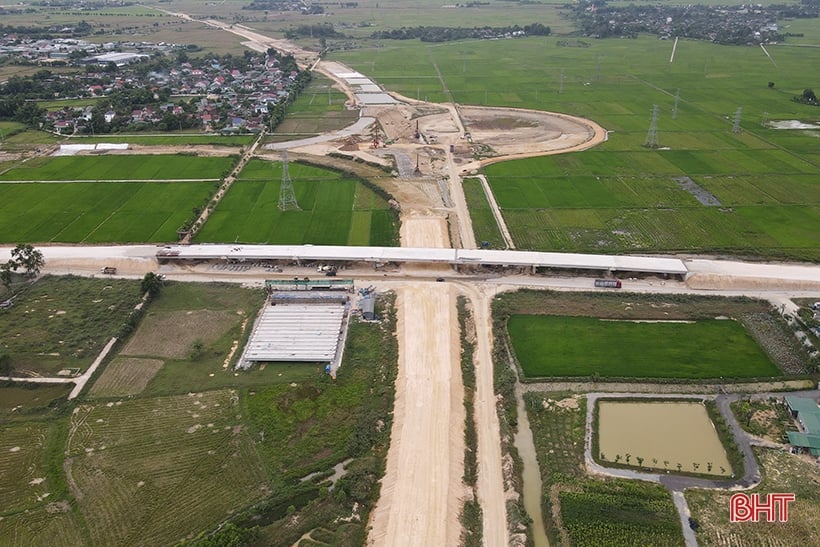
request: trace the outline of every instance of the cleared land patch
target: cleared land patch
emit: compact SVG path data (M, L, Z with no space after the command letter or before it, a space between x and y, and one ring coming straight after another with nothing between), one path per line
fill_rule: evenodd
M171 544L215 526L230 513L248 506L268 494L268 484L264 469L251 440L238 418L238 394L230 389L211 392L136 400L78 407L72 416L68 442L69 472L73 479L76 499L86 521L93 543L100 545L148 545Z
M191 346L198 339L205 340L218 339L238 321L238 314L227 311L197 310L195 311L179 311L148 314L134 336L121 353L132 356L148 356L172 359L180 359L189 354Z
M155 359L147 359L125 358L120 357L107 364L102 374L94 384L89 392L90 397L117 397L135 395L141 393L163 365L163 361Z
M90 364L108 340L118 333L129 314L141 297L137 281L114 279L103 280L68 276L59 277L45 276L20 295L10 309L0 310L0 336L7 352L11 357L15 374L24 374L28 371L51 376L63 368L75 368L83 370Z
M740 324L729 320L702 320L695 323L661 322L638 323L630 321L604 321L594 318L512 315L509 320L508 327L514 350L523 370L528 377L551 376L592 376L648 378L736 378L778 376L782 374Z

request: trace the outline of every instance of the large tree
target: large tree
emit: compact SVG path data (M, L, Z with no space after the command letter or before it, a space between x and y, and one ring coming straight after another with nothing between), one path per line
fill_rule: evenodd
M25 275L30 278L36 277L40 272L41 268L46 264L42 253L29 244L18 244L11 252L14 271L19 267L25 270Z

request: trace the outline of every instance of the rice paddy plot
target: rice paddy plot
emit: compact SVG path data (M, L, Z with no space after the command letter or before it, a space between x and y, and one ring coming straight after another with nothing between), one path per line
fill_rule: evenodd
M334 171L295 163L289 165L289 171L300 210L281 211L278 206L281 177L281 164L257 161L250 163L215 210L196 238L203 242L231 242L281 244L366 245L390 246L397 240L396 218L386 202L356 180Z
M580 317L512 315L508 322L508 332L518 361L526 377L569 377L588 376L642 378L740 378L781 376L781 372L740 324L731 320L702 320L695 322L661 322L612 321Z
M0 184L0 243L41 243L45 242L90 243L168 242L177 240L177 231L184 222L192 216L192 209L203 205L213 191L215 183L201 182L171 183L76 183L40 183Z
M83 405L72 415L66 450L69 458L68 470L76 485L78 506L85 519L93 543L97 545L150 545L173 544L215 527L231 513L249 506L269 493L266 475L251 438L238 420L239 398L235 391L221 390L212 392Z
M0 175L0 181L99 181L104 180L121 181L180 180L199 180L218 179L229 170L234 160L230 158L177 155L160 155L150 156L128 155L105 155L103 156L76 156L51 158L41 165L33 167L18 166Z

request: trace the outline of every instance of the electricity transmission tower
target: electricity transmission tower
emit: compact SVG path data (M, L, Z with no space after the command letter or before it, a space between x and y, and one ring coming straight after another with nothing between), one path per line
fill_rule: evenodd
M735 133L741 133L741 127L740 125L741 121L742 107L738 107L736 111L734 116L734 120L732 132Z
M761 122L761 126L765 128L767 125L769 121L769 114L767 111L763 113Z
M672 110L672 119L676 119L677 118L678 110L678 105L680 97L680 90L679 87L676 91L673 109Z
M648 148L658 148L659 146L657 132L657 122L659 109L658 105L653 105L651 121L647 136L645 141L644 146Z
M559 83L559 94L563 94L564 76L564 69L562 68L560 72Z
M295 210L301 210L296 199L291 179L288 170L287 150L283 150L282 155L282 180L280 188L279 201L278 206L281 211Z

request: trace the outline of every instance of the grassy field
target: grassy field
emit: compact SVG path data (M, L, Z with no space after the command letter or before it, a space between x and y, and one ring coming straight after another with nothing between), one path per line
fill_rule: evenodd
M551 544L591 545L683 545L680 523L670 495L662 486L643 482L614 479L601 480L588 478L585 474L583 460L586 399L553 393L525 393L525 401L542 478L545 521Z
M761 466L762 483L748 493L794 493L797 499L789 504L788 522L768 523L764 522L730 523L728 517L730 492L693 489L686 490L686 498L693 516L698 522L697 540L699 545L710 546L778 545L784 547L797 547L806 545L807 538L816 537L820 524L820 489L816 488L820 480L820 473L816 465L809 460L780 451L755 448L755 454Z
M0 243L30 243L51 242L84 243L172 242L178 240L177 231L184 222L191 217L193 208L202 206L214 190L214 183L202 182L168 183L131 183L123 182L87 183L42 183L0 184Z
M108 340L117 334L131 310L141 298L137 281L111 279L101 280L85 278L46 276L20 294L11 308L0 311L0 337L3 341L4 349L11 357L14 370L18 374L28 371L46 375L53 374L64 368L84 370L93 360Z
M398 238L395 216L384 199L353 178L335 171L291 162L288 167L300 211L279 211L278 201L282 175L281 164L255 160L250 162L199 233L197 239L203 242L230 242L284 244L371 245L394 245Z
M467 178L463 180L463 187L472 222L473 230L477 243L487 242L492 249L502 249L506 248L505 242L502 236L495 218L493 214L480 180L476 178Z
M631 40L591 40L588 48L558 47L559 37L515 40L443 44L383 41L380 48L341 52L334 56L404 95L437 101L446 100L437 70L457 103L520 107L569 113L593 119L610 131L608 141L588 152L498 163L485 169L517 245L522 248L587 252L684 251L696 250L809 259L819 258L813 235L820 227L820 185L816 184L820 161L816 148L817 131L779 130L761 126L762 119L815 121L815 109L790 100L812 84L805 76L807 67L817 63L820 51L773 46L770 51L777 67L757 48L730 47L692 41L679 42L674 63L669 63L670 44L649 36ZM719 208L702 205L672 179L686 175L721 202ZM644 149L653 104L660 107L658 130L659 149ZM742 106L741 133L732 133L733 115ZM672 115L677 89L681 90L676 117Z
M317 364L272 363L236 374L231 367L241 354L244 343L264 298L262 291L243 288L232 284L208 284L168 283L149 305L137 329L115 360L108 364L90 392L91 397L113 397L128 394L146 396L167 395L222 388L292 383L319 376L323 369Z
M234 136L208 135L197 132L191 133L132 134L114 134L91 137L93 136L74 137L65 142L70 144L111 143L125 143L137 145L159 146L207 145L240 147L251 144L256 136L252 135L238 135Z
M591 376L645 378L736 378L778 376L782 374L739 323L729 320L704 320L693 323L638 323L631 321L605 321L595 318L519 315L513 315L508 322L508 329L515 353L526 377L560 376Z
M234 160L230 158L177 155L156 155L152 156L124 155L104 155L102 156L77 156L46 158L10 170L0 175L0 181L145 181L178 179L191 180L217 180L229 171Z
M113 404L81 405L72 416L66 453L70 460L67 467L75 483L77 503L86 521L93 543L99 545L131 544L136 545L173 544L218 524L230 513L246 507L269 493L265 472L248 433L239 418L239 396L235 391L222 390L209 392L157 398L145 398Z
M346 95L340 91L332 87L333 82L320 74L314 72L312 81L288 109L286 117L275 129L272 135L266 137L266 142L275 142L310 136L343 128L355 122L359 116L358 110L345 110Z
M68 395L75 384L29 384L24 386L17 382L0 385L0 422L48 410L56 401Z
M332 545L363 545L369 513L377 498L390 436L397 357L397 344L394 336L395 322L391 296L379 298L377 309L384 319L381 324L351 322L343 363L334 382L326 375L292 384L243 391L243 413L251 423L250 430L259 441L257 446L266 463L275 493L268 506L249 514L241 523L246 526L263 525L257 545L293 545L306 531L315 530L311 537ZM349 458L353 460L346 466L347 474L336 483L331 492L321 477L316 484L295 482L295 478L317 471L328 473L331 466ZM286 510L291 504L297 512ZM350 514L360 515L348 521Z

